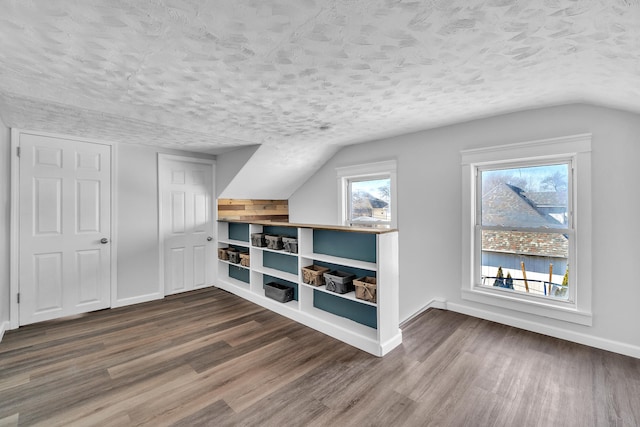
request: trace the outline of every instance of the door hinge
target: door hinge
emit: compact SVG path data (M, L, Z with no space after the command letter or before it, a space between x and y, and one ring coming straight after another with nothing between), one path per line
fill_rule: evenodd
M17 293L17 302L19 305L20 301L20 293Z
M21 153L21 147L18 146L17 149L17 156L20 157Z

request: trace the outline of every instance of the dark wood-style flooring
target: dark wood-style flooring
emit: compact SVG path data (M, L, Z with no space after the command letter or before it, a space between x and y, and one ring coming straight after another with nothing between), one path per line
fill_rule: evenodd
M640 426L640 360L583 346L451 312L431 309L403 326L404 344L383 358L377 358L218 289L212 288L169 297L163 300L23 327L6 333L0 347L0 425L87 426L169 425L192 426L417 426L430 425L465 426Z

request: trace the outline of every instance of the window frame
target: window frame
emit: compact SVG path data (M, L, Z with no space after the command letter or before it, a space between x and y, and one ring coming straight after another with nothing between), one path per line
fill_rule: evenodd
M397 228L397 191L396 187L397 171L397 160L389 160L380 162L337 167L336 169L338 188L338 218L340 224L350 226L371 226ZM390 179L390 202L391 208L390 213L391 217L391 221L369 222L352 222L349 215L351 206L351 183L355 181L366 181L386 178Z
M592 322L591 303L592 292L591 261L591 134L579 135L461 151L462 179L463 184L462 223L463 248L462 261L462 299L537 315L590 326ZM568 220L567 230L569 235L569 296L567 300L550 298L481 285L481 227L478 227L481 203L479 171L518 166L522 167L566 162L570 164ZM561 229L552 229L554 233Z

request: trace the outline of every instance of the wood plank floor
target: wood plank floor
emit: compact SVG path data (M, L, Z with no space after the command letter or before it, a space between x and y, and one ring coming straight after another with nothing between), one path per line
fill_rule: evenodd
M169 297L163 300L28 326L6 333L0 347L0 425L85 426L171 425L188 426L441 426L640 426L640 360L591 348L450 312L431 309L403 326L404 345L379 359L218 289L212 288Z

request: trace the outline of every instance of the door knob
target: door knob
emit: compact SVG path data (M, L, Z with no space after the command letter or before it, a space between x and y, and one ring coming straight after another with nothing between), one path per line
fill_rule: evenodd
M208 241L212 241L213 239L213 237L209 236L208 236L206 240Z
M102 238L100 241L101 244L106 244L110 241L106 238Z

